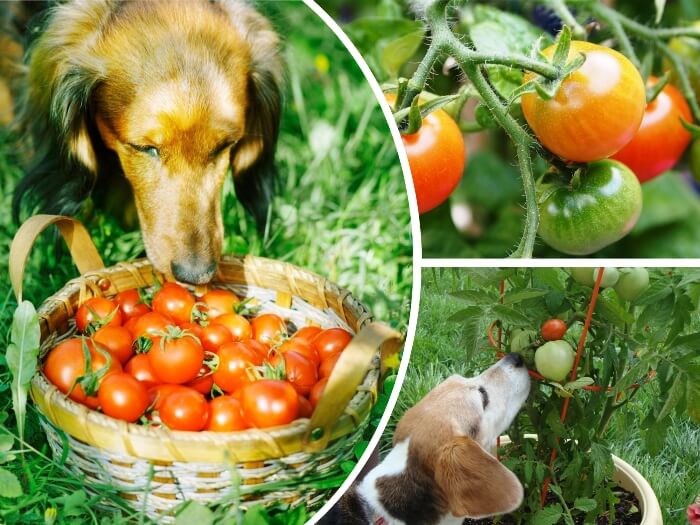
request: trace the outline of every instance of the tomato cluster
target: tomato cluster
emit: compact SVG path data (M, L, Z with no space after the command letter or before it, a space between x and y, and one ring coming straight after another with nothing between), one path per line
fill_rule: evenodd
M251 315L248 304L229 290L214 289L198 298L186 288L174 283L165 283L149 298L145 290L131 289L117 294L113 299L91 298L78 308L75 318L76 327L80 334L62 341L49 352L43 364L43 371L48 380L71 399L117 419L153 425L162 424L173 430L198 431L204 430L224 432L284 425L303 417L310 417L319 401L329 376L353 335L344 329L307 326L297 330L292 323L273 313Z

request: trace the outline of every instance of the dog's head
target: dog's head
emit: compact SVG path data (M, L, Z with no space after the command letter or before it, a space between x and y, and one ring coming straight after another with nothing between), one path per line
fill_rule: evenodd
M206 283L213 277L222 248L223 232L220 191L228 169L232 170L238 198L263 225L271 197L274 171L273 157L279 127L282 72L278 38L268 21L241 0L210 2L124 2L88 0L59 4L53 11L45 31L33 48L30 66L30 99L37 102L34 109L46 108L46 116L37 111L36 118L48 117L54 132L63 138L62 154L93 176L117 163L133 189L146 250L156 269L180 280L195 283Z
M406 412L398 423L394 438L395 446L383 463L367 476L361 486L362 496L393 517L413 523L434 523L442 516L480 518L512 511L522 503L523 488L516 476L506 468L490 453L495 447L497 437L510 425L529 394L530 378L519 354L510 354L478 376L469 379L454 375L436 387L417 404Z

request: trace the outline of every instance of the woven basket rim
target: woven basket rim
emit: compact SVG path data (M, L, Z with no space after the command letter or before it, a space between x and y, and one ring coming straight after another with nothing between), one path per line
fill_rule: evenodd
M158 439L170 442L180 440L190 443L217 446L248 442L252 440L275 441L279 439L300 440L307 433L310 419L305 418L296 420L289 424L265 429L248 429L234 432L186 431L169 430L165 427L152 427L118 420L76 402L67 397L45 378L42 367L46 351L55 344L50 336L59 330L52 321L51 314L58 308L63 307L67 318L75 314L73 300L79 297L81 301L96 295L112 296L119 291L135 287L148 286L148 272L154 279L157 275L148 259L140 259L121 263L70 280L59 290L43 301L38 311L42 326L42 353L37 372L32 381L31 394L37 404L46 406L49 411L58 408L83 421L87 427L94 426L110 432L116 432L128 436ZM357 326L352 328L354 332L372 320L369 310L347 290L312 272L286 262L250 255L221 257L218 274L210 286L233 284L225 279L226 265L240 266L245 269L247 264L276 265L287 271L299 273L312 281L318 281L322 290L337 296L343 308L347 307L356 316ZM379 377L379 348L376 355L349 404L350 414L344 412L333 428L332 439L336 439L351 432L359 423L353 420L353 414L362 421L368 414L375 401L376 387ZM122 286L114 282L114 276L128 272L134 282ZM51 424L78 439L74 434L64 429L51 414L44 414ZM163 458L140 455L129 450L130 454L138 458L159 460ZM93 446L109 450L111 448L88 442ZM235 284L250 286L250 281ZM190 461L185 458L175 460ZM254 283L253 286L265 287Z

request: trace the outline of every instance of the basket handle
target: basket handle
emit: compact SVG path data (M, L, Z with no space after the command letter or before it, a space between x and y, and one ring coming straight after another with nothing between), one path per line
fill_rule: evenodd
M340 356L336 365L327 383L323 394L311 418L304 440L306 452L316 452L325 449L331 437L332 429L354 395L358 387L364 379L366 372L374 357L377 348L381 347L382 376L384 372L383 366L386 360L400 351L404 338L396 331L378 322L374 322L364 327L360 331L350 342Z
M32 217L22 224L14 236L10 249L9 260L9 271L11 283L18 302L22 301L22 288L24 271L29 254L38 236L48 227L55 223L67 245L73 260L81 274L104 268L104 264L85 226L79 221L71 217L56 215L40 214Z

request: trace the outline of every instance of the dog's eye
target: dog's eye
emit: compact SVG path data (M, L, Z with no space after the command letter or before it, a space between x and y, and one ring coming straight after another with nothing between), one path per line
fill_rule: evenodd
M153 158L159 158L160 154L159 150L155 147L151 146L147 146L137 145L130 144L131 147L140 152L144 153Z

